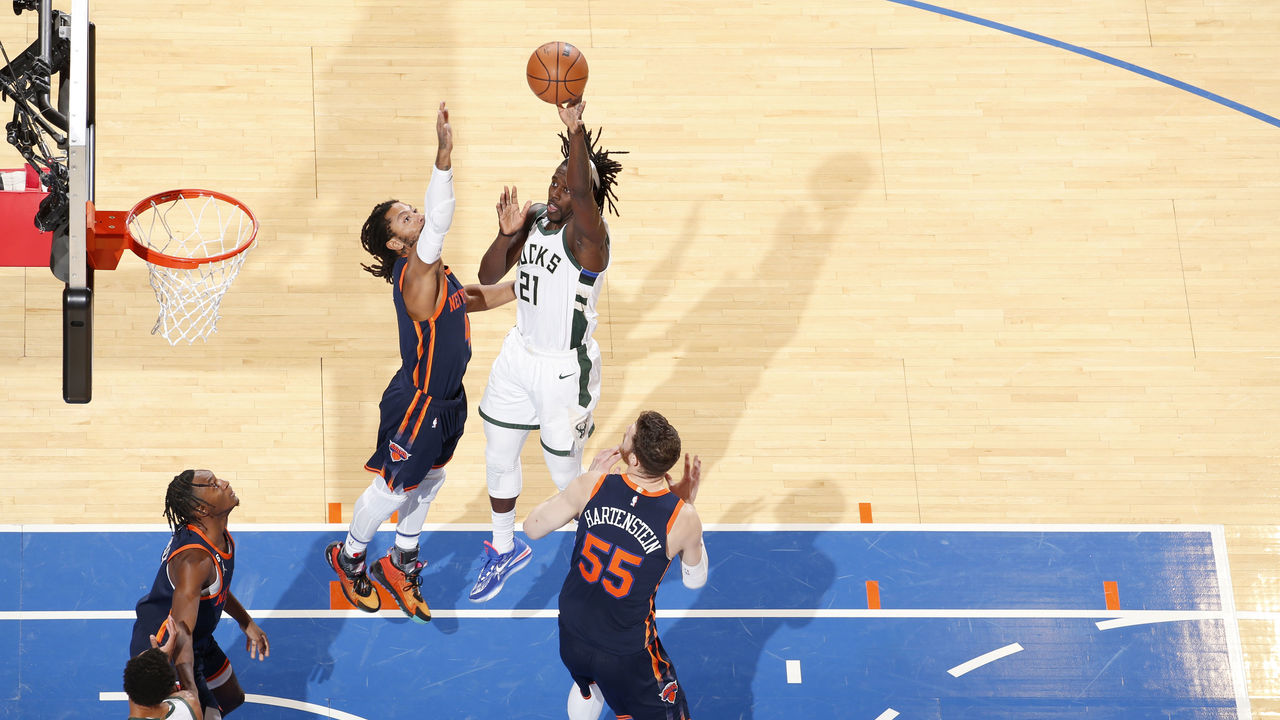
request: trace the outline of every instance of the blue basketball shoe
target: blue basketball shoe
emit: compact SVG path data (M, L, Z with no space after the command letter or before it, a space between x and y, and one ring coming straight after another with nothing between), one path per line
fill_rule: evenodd
M522 569L530 562L532 552L528 545L518 537L515 537L512 550L506 553L499 553L488 540L484 542L486 555L485 563L472 590L469 594L469 599L473 602L485 602L498 594L509 576Z

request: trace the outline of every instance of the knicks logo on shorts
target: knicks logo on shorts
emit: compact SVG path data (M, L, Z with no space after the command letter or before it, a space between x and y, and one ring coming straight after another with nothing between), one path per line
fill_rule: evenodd
M677 696L679 690L677 681L673 681L666 684L660 691L660 698L665 702L669 704L676 704Z
M392 462L398 462L406 460L410 457L410 453L393 441L388 444Z

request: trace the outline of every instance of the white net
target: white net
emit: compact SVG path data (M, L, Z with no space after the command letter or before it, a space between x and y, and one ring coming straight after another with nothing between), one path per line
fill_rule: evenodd
M172 346L184 340L190 344L197 339L206 340L216 329L221 300L240 270L256 235L256 222L250 213L229 198L201 191L187 190L160 195L135 208L129 219L129 230L135 241L147 248L177 260L193 260L195 267L173 268L148 260L150 282L160 306L160 313L151 333L162 335Z

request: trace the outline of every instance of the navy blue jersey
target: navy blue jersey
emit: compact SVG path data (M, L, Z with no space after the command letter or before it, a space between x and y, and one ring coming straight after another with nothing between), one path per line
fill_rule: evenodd
M139 600L136 606L136 620L134 628L133 646L142 645L137 649L131 648L133 655L148 647L146 636L154 633L162 643L168 630L163 625L170 612L173 603L174 587L168 572L170 560L181 552L205 553L212 559L216 570L216 578L212 584L202 590L195 626L191 630L194 648L200 649L205 642L211 639L225 606L234 569L235 546L230 534L226 534L227 553L223 553L195 526L189 524L175 531L166 548L150 592Z
M444 401L456 398L461 391L463 376L471 355L470 328L466 310L465 293L462 285L446 266L442 272L447 287L431 317L419 323L410 318L403 296L403 277L408 260L400 257L393 268L393 298L396 310L402 366L395 379L410 384L423 395Z
M683 504L679 497L668 490L652 492L638 488L626 475L609 474L599 480L580 516L570 568L562 587L559 599L559 619L561 627L611 653L624 654L644 650L657 636L654 620L654 598L657 588L672 561L667 556L667 536Z

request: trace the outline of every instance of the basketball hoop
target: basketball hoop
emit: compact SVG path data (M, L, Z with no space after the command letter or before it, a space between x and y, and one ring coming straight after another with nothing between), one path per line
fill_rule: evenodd
M161 310L151 334L161 334L172 346L181 340L207 339L216 329L221 300L238 274L260 228L255 217L243 203L221 192L183 188L145 197L126 214L116 211L96 211L89 203L88 251L91 265L97 269L115 269L126 246L148 264L151 285Z

